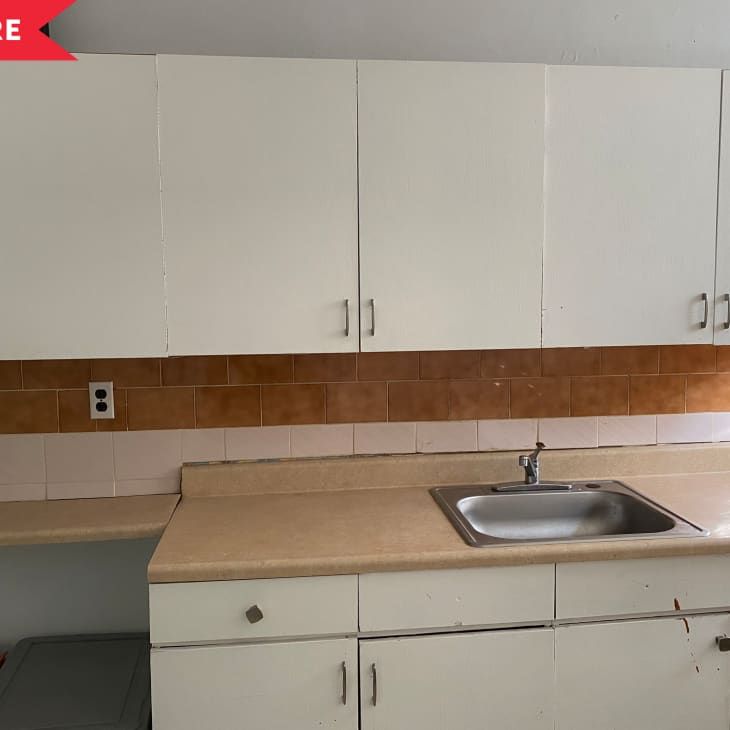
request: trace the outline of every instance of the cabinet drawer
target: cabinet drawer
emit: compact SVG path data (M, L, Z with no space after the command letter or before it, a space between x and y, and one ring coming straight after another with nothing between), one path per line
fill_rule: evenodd
M730 555L604 561L602 562L558 564L556 574L556 619L565 619L663 613L679 610L697 610L730 607Z
M372 574L360 576L360 630L366 632L506 624L522 624L552 620L554 608L554 564L541 565Z
M351 634L357 631L357 576L320 577L163 584L150 585L150 635L153 644L182 644L218 641L241 641L265 638Z

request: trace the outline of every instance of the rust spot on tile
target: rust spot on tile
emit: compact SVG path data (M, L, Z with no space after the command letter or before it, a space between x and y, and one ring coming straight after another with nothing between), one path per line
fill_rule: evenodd
M674 601L674 608L676 611L680 611L681 609L680 603L679 602L677 598L675 596Z
M684 625L686 633L689 634L690 632L690 628L688 622L686 618L683 618L681 619Z

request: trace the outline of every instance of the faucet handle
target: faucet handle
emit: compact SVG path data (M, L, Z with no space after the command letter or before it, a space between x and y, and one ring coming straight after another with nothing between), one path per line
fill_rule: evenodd
M536 449L530 454L529 458L534 461L538 458L542 450L546 449L546 445L540 441L536 441Z

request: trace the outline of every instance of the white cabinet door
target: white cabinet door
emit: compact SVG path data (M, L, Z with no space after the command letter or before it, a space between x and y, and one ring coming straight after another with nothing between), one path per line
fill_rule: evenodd
M730 344L730 72L723 71L722 116L723 121L721 134L719 180L717 234L717 257L714 342L718 344Z
M21 358L129 356L160 355L165 353L164 289L160 211L155 59L151 56L79 55L76 63L0 63L0 224L0 359Z
M268 353L354 351L358 348L357 284L356 74L354 61L233 58L189 56L158 57L163 215L168 301L169 353ZM350 300L350 327L346 336L346 304Z
M218 646L153 649L151 657L153 722L154 730L232 730L237 727L252 730L318 730L330 728L341 730L358 730L357 640L343 639L240 646Z
M543 186L545 69L544 65L367 61L358 63L361 326L361 350L512 348L539 346L543 225ZM376 310L373 335L371 299Z
M730 721L730 653L719 653L715 640L717 636L730 633L730 616L723 614L700 617L672 618L561 627L556 630L556 730L645 730L656 727L665 730L686 730L691 727L706 730L726 730Z
M720 72L715 70L570 67L549 67L547 76L543 346L547 347L712 342L718 150L720 107ZM705 318L704 294L708 297L707 327L699 326Z
M523 630L457 634L423 637L367 640L360 643L361 730L445 730L474 730L478 728L533 730L553 730L554 665L553 660L554 641L552 629L529 629Z

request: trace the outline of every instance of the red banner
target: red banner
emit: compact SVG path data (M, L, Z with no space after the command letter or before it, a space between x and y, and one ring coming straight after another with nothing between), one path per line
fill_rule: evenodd
M0 61L47 60L76 60L73 56L42 32L41 28L70 6L76 0L0 0Z

